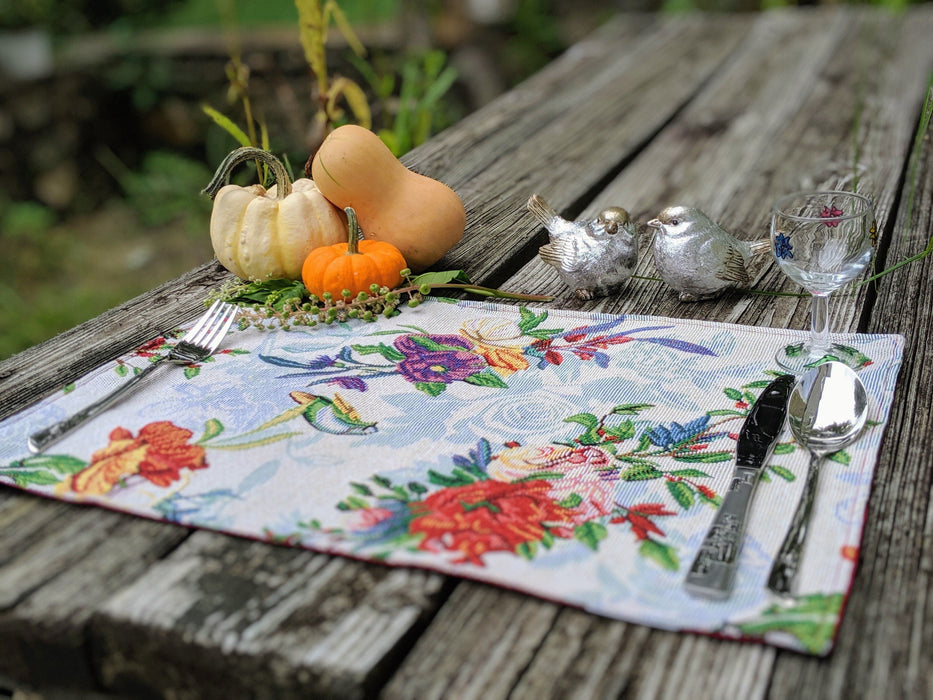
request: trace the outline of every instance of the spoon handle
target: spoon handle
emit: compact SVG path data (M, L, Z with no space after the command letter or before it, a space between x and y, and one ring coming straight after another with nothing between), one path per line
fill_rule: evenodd
M804 490L793 517L790 527L777 556L770 573L767 586L772 592L784 596L790 596L796 579L809 527L809 522L816 494L822 456L811 454Z

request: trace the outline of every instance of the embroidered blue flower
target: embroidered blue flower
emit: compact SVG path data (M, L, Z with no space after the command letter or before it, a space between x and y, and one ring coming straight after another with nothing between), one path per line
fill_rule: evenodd
M777 234L775 242L775 254L782 259L793 258L793 248L789 236L782 234Z
M706 428L709 421L709 415L704 415L683 425L673 421L670 426L658 425L646 433L648 440L656 446L667 449L680 444L702 433Z

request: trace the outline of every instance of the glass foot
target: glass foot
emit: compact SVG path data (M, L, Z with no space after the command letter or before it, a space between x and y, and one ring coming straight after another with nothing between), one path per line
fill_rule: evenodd
M803 342L782 347L775 355L775 360L782 369L796 375L800 375L812 367L832 361L844 363L856 372L873 363L870 358L853 347L833 343L823 355L812 355L807 343Z

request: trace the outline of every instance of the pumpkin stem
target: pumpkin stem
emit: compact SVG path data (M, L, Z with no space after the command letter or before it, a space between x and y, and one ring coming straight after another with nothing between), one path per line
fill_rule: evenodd
M292 184L284 165L274 155L262 149L253 147L241 147L229 153L218 167L210 183L202 190L202 194L206 194L213 199L221 188L229 183L229 178L233 169L242 162L249 160L256 160L271 167L274 179L277 185L277 200L282 200L292 192Z
M354 255L359 253L358 245L363 236L355 211L352 207L346 207L345 211L348 221L348 232L347 255Z

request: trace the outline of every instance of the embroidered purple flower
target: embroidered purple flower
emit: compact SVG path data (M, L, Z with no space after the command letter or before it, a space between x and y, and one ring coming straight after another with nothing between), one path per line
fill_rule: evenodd
M820 214L820 218L827 219L824 224L828 227L835 227L839 225L840 221L835 218L844 215L843 211L834 206L825 206Z
M472 345L469 340L457 335L406 335L395 340L394 347L407 357L396 365L398 370L408 381L415 383L439 383L448 384L455 381L461 381L484 370L486 366L485 360L479 355L471 351Z
M790 241L790 237L783 234L777 234L775 241L775 255L782 259L793 258L793 247Z

